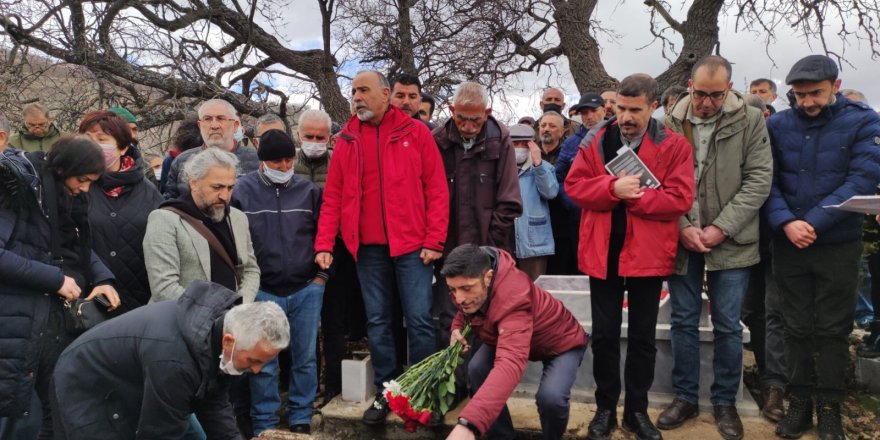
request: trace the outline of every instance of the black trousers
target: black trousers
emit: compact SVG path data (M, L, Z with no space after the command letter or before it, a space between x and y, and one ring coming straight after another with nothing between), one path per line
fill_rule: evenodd
M814 394L826 400L839 401L845 397L846 387L844 372L850 363L848 337L853 327L855 298L858 284L858 275L862 246L861 241L811 246L800 250L784 238L773 242L773 269L783 302L782 306L784 325L785 353L789 393L805 398Z
M663 277L621 277L617 275L619 257L622 241L618 243L612 238L608 262L608 276L606 280L590 277L590 298L592 310L592 333L591 344L593 355L593 372L596 385L595 395L597 407L603 409L616 410L621 390L620 369L620 339L624 293L627 292L628 312L628 323L627 350L624 370L626 393L624 407L625 413L647 411L648 391L653 383L656 352L655 334Z

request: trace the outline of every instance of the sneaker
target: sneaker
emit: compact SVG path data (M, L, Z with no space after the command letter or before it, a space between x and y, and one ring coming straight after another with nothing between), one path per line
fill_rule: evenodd
M384 424L386 417L389 412L388 404L383 394L380 392L375 397L374 401L364 413L362 419L365 424L374 425Z

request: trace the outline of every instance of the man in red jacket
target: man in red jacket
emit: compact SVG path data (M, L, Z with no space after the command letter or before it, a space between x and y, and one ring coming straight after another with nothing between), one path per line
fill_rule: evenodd
M425 125L390 104L390 85L384 75L374 70L357 73L352 84L352 107L355 113L337 138L328 173L315 243L316 263L325 270L330 266L336 237L340 232L346 247L355 258L367 315L367 333L374 371L374 381L381 391L383 382L394 378L397 355L391 330L392 283L396 280L407 329L410 365L435 352L434 332L431 314L433 262L442 255L447 232L449 198L442 161L433 138ZM366 424L382 424L388 412L387 403L380 393L362 417Z
M474 439L488 431L489 438L514 438L515 434L506 402L521 378L529 360L543 362L544 371L536 397L544 439L561 439L568 425L570 392L588 342L587 336L579 323L560 301L533 284L529 276L515 267L515 259L505 251L492 247L467 244L456 248L447 256L441 274L445 279L458 312L453 323L450 343L461 342L468 348L466 340L460 335L465 322L469 322L481 343L471 359L468 368L471 399L459 415L458 424L446 439Z
M585 136L565 182L565 190L574 202L583 209L580 228L579 269L590 277L593 339L593 369L596 386L597 411L588 429L588 439L606 439L617 424L616 409L621 390L620 371L620 336L623 296L626 290L628 303L628 345L625 369L626 389L623 426L635 432L639 439L662 439L647 415L647 393L653 381L655 354L655 331L662 281L674 271L678 237L678 219L690 210L694 197L694 177L692 148L684 137L665 128L652 118L658 99L656 82L646 74L634 74L621 81L616 100L616 115ZM611 175L604 167L616 157L634 151L660 184L646 186L647 173Z

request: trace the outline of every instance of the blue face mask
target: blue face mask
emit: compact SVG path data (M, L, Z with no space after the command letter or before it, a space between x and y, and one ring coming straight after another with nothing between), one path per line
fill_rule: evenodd
M269 168L264 161L263 166L263 174L272 182L278 184L285 184L293 177L294 173L294 169L292 168L286 172L283 172Z

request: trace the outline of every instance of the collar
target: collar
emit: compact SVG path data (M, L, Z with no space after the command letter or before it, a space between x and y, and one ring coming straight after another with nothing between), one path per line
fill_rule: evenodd
M689 105L687 111L686 115L686 119L695 125L705 125L714 124L724 115L724 110L722 109L710 118L701 118L693 114L692 106Z
M639 136L635 137L633 140L629 141L623 136L622 131L619 132L620 139L623 145L628 147L633 150L637 150L642 142L644 137L647 132L647 128L646 130L642 132Z

